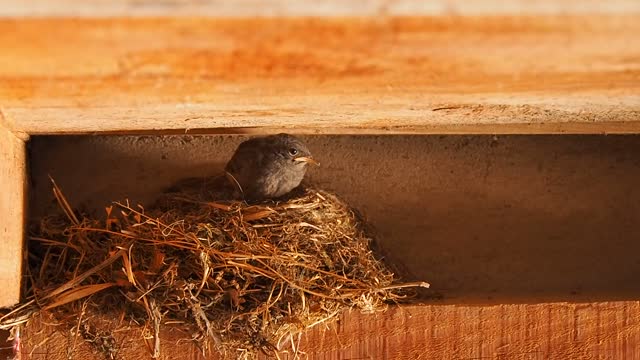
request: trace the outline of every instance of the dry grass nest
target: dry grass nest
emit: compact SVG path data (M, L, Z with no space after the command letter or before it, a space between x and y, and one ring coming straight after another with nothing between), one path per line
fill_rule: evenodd
M169 210L154 210L120 201L106 208L106 220L96 220L74 212L54 182L54 193L64 214L45 218L30 235L29 264L26 270L27 283L24 302L0 319L0 328L15 329L39 314L52 314L69 329L78 329L76 336L86 336L88 309L110 314L124 324L145 327L149 336L145 339L152 357L160 356L160 331L163 326L179 327L206 353L214 349L231 358L252 358L259 352L275 355L283 349L296 350L295 340L301 331L331 319L347 308L356 308L366 312L376 311L411 295L412 287L429 285L425 283L396 283L392 272L372 253L372 240L356 213L335 195L316 189L305 189L288 200L250 205L239 201L207 202L178 197ZM100 349L109 359L119 350L112 344Z

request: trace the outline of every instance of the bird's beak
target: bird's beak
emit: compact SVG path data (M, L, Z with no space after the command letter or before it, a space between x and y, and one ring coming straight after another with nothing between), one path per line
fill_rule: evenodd
M294 159L294 161L309 163L313 165L320 166L320 163L311 157L309 156L302 156Z

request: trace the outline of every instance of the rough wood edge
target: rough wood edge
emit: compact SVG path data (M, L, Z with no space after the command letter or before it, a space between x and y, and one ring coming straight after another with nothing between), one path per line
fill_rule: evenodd
M338 359L353 358L404 358L419 359L444 358L467 359L476 358L587 359L602 357L619 359L636 358L640 335L640 301L623 301L621 302L510 304L479 306L455 305L407 305L391 308L384 313L364 314L354 311L342 313L338 322L325 323L305 332L300 339L299 348L307 353L308 358ZM88 342L70 340L69 332L56 330L49 325L56 322L47 318L33 321L23 328L23 354L30 354L29 359L64 359L70 358L97 359L104 358ZM196 359L204 358L193 344L176 341L186 335L166 327L161 333L162 358L171 359L185 358ZM119 354L124 358L143 358L149 355L147 347L140 341L134 340L140 330L132 329L127 332L113 332L115 342L121 345ZM94 319L107 330L114 320L103 317Z
M413 126L377 126L363 127L353 126L335 127L313 126L309 127L295 126L291 127L275 126L231 127L159 129L99 130L89 128L73 130L62 129L54 127L48 130L41 129L37 131L16 132L25 136L56 135L245 135L274 134L284 132L301 135L548 135L576 134L583 135L596 134L603 135L626 134L640 134L640 121L630 121L626 122L609 122L587 123L570 122L564 123L525 123L503 124L452 124Z
M27 182L26 169L26 143L3 126L0 121L0 237L0 282L3 286L3 291L0 291L0 307L7 307L15 304L19 301L22 282L21 276L23 257L24 228L26 213L26 186ZM2 120L2 116L0 112L0 120Z

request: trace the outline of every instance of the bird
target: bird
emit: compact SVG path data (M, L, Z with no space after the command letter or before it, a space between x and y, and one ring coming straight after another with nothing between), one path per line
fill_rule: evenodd
M226 166L225 171L228 178L234 182L246 199L258 200L279 198L287 194L299 186L304 177L307 170L308 164L319 165L303 142L297 137L284 133L250 139L240 144Z
M175 184L165 191L171 193L198 193L200 199L214 197L218 200L237 199L248 201L260 201L278 199L290 193L300 185L306 173L308 165L321 165L313 157L306 145L298 138L289 134L282 133L278 134L252 138L240 143L224 169L224 174L218 176L205 178L190 178L182 180Z

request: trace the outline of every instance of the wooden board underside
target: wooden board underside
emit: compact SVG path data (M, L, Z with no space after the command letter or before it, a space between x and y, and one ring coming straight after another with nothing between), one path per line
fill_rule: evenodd
M317 327L302 335L299 347L313 359L438 359L442 358L469 359L594 359L634 359L640 357L640 302L603 302L583 304L554 303L526 305L468 306L444 305L415 305L390 308L387 312L368 315L353 312L342 314L339 322ZM71 349L72 358L101 359L89 345L80 339L74 340L63 332L56 332L41 322L33 322L22 331L23 354L31 354L30 359L67 359L67 351ZM182 335L168 330L162 333L162 359L201 359L198 350L187 342L176 343ZM131 339L141 330L114 333L116 342L120 346L119 358L149 358L147 346Z
M23 233L26 201L25 192L26 170L25 143L0 125L0 283L2 287L0 294L0 308L12 305L18 302L20 293L21 281L21 273ZM2 116L0 112L0 122Z
M9 50L0 52L0 97L7 124L15 133L42 134L155 131L160 130L207 132L209 128L224 132L286 131L311 133L640 133L640 17L636 15L581 16L324 19L58 19L0 20L0 48Z

